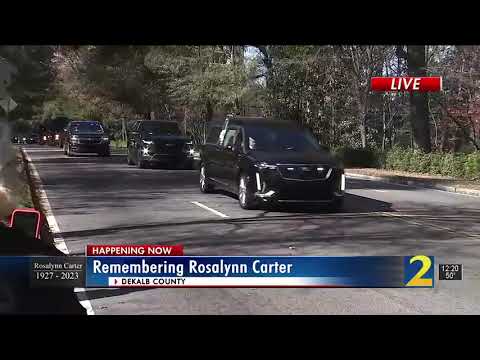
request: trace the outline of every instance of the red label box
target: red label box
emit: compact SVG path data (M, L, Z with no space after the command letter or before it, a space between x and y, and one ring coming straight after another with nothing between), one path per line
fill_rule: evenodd
M408 92L435 92L442 91L442 77L371 77L371 91L390 92L397 92L401 91Z

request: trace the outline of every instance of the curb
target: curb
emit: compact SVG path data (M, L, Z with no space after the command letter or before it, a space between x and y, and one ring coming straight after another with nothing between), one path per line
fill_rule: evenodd
M36 179L32 172L31 165L29 160L22 147L20 151L25 169L28 185L30 189L30 193L32 200L33 205L36 210L40 211L47 220L45 224L45 227L42 231L42 240L50 245L55 246L54 238L48 221L48 217L45 210L42 206L38 191L38 184L35 184Z
M447 192L455 193L480 197L480 190L471 189L465 188L459 188L451 186L429 184L424 182L411 180L393 179L386 177L382 177L366 175L345 172L345 175L349 178L369 180L400 185L413 186L421 187L425 188L434 189Z

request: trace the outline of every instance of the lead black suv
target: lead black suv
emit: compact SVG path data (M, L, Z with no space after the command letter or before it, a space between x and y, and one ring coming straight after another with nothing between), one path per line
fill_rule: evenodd
M286 204L290 203L325 204L336 211L342 207L345 187L345 177L343 169L325 147L321 146L309 131L291 122L260 118L231 117L220 123L213 123L210 127L206 142L200 149L200 189L204 194L219 188L238 194L240 206L245 209L254 209L264 202Z
M72 156L76 153L96 153L102 156L110 156L110 139L106 131L100 122L96 121L71 121L68 125L65 130L63 142L64 153L68 156Z
M129 165L136 165L140 168L144 168L151 164L161 164L176 167L192 167L194 153L189 137L182 136L177 121L171 121L143 120L138 120L132 126L128 134L127 149L127 161Z

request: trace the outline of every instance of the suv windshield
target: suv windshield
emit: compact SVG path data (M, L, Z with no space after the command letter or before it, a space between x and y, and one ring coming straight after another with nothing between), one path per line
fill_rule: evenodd
M247 130L247 145L250 150L278 152L279 151L318 151L320 148L318 143L311 133L306 130L293 127L271 127L253 126Z
M144 122L142 125L142 130L146 133L150 135L179 135L180 131L177 123L172 123L150 122Z
M95 122L79 122L77 123L72 123L71 127L71 131L74 133L96 133L96 134L104 132L102 127L99 123Z

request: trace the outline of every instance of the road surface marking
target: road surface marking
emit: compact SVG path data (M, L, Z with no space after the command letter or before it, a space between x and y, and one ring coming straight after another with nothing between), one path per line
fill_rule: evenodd
M30 149L22 148L26 151L31 152L61 152L64 150L62 149L53 149L49 148L43 149Z
M369 189L377 192L386 193L389 191L385 190L373 189Z
M223 218L228 218L229 216L211 208L205 205L195 201L192 201L191 203L211 212Z
M31 171L32 177L34 181L37 185L37 191L40 204L42 209L44 210L47 222L51 230L54 240L54 244L59 250L68 255L69 251L65 241L61 235L59 235L60 231L58 224L54 216L40 177L28 153L25 149L22 149L25 153L27 161ZM95 315L94 311L90 301L87 299L78 302L87 310L87 315ZM74 292L86 292L86 289L82 288L74 288Z

